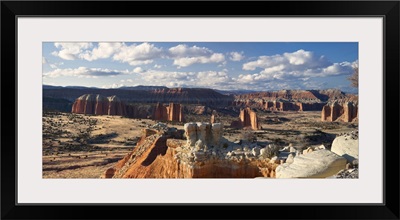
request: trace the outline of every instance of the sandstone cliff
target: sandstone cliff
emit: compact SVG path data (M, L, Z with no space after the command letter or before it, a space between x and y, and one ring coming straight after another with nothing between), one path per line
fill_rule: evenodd
M241 109L239 117L243 127L245 128L248 127L254 130L258 130L261 129L260 125L259 125L257 116L255 112L249 108L244 108L246 109Z
M167 106L162 105L164 104L157 103L157 104L154 110L153 117L154 120L169 121L173 121L184 122L185 120L183 111L183 107L179 104L173 103L171 103Z
M324 106L321 113L321 121L328 121L332 122L334 121L353 122L357 122L358 120L358 104L353 102L346 102L342 104L339 104L339 102L335 101Z
M103 115L114 115L127 116L127 108L124 102L123 102L116 96L105 97L101 95L97 94L86 94L77 98L72 106L72 113L82 114Z
M148 104L144 104L128 105L123 101L115 95L108 97L103 96L99 94L86 94L81 96L76 99L72 106L72 113L82 114L103 115L116 115L129 117L134 118L152 118L156 120L175 121L183 122L185 120L181 104L171 103L170 102L169 106L164 106L159 103L155 106Z
M108 114L110 104L108 98L97 94L98 95L90 94L86 94L77 98L74 103L72 107L72 113L85 114L105 115Z

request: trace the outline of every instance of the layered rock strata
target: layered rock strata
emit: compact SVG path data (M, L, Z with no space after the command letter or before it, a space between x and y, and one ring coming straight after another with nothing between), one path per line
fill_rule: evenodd
M86 94L77 98L74 103L72 107L72 113L82 114L105 115L117 115L126 116L126 106L124 102L123 102L116 96L105 97L101 95L97 94Z
M352 122L357 122L358 120L358 107L357 103L351 102L346 102L342 104L339 104L338 102L334 102L323 106L321 113L321 121L327 121L331 122L335 121Z
M157 103L153 114L153 118L154 120L167 121L175 121L184 122L185 120L182 106L179 104L174 103L170 103L169 106L165 106L159 103Z
M274 177L277 164L269 163L270 147L262 147L249 143L242 145L232 143L222 137L223 131L223 126L219 123L185 123L184 130L186 140L176 138L179 136L174 135L177 130L173 128L168 128L156 130L148 129L144 130L142 138L132 152L127 155L114 166L107 170L104 176L109 177L112 172L112 178L244 178L267 177ZM160 123L156 126L160 127Z
M235 121L231 122L231 127L238 128L248 128L253 130L257 130L261 129L261 126L259 125L258 118L256 112L252 110L249 108L245 108L240 110L239 119L239 121Z

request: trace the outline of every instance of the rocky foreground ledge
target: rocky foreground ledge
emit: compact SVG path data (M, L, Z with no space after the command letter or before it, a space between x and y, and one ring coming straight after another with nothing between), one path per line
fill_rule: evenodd
M158 123L151 127L143 130L143 135L132 152L127 155L114 166L110 168L103 174L102 178L255 178L259 177L272 178L336 178L335 175L354 166L343 156L326 149L323 145L319 146L311 146L306 149L302 149L291 146L281 147L274 145L262 146L258 144L245 141L238 142L231 142L223 137L223 125L219 123L191 123L184 124L184 131L168 127L162 123ZM353 156L351 162L358 161L358 138L355 148L357 148L357 160ZM342 174L340 178L346 178ZM350 146L346 145L346 150Z

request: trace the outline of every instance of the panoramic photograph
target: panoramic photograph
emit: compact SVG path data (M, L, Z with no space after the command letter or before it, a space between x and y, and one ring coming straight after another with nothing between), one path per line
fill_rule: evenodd
M42 141L42 178L64 179L75 178L91 179L128 178L222 178L293 179L304 178L343 179L358 178L359 161L358 122L358 42L43 42L42 47Z

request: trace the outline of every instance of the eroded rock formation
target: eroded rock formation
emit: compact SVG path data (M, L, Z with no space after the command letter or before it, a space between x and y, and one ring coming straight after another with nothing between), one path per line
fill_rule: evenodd
M172 103L171 103L167 106L162 105L164 104L157 103L153 114L153 118L154 120L167 121L175 121L184 122L185 120L182 106L180 104Z
M358 119L358 106L356 103L352 102L346 102L342 104L339 104L339 103L335 101L335 102L323 106L321 114L321 121L327 121L331 122L335 121L352 122L356 122Z
M255 112L249 108L244 108L246 109L241 109L239 117L242 124L242 127L246 128L246 127L250 128L254 130L258 130L262 128L261 127L258 122L258 118L256 112Z
M219 122L218 119L218 114L214 109L213 112L212 111L210 122L211 124Z
M112 174L112 178L244 178L267 177L274 177L277 164L270 163L265 150L255 144L238 145L228 141L222 137L223 132L223 128L222 124L216 123L212 124L208 123L185 123L184 128L186 140L180 139L175 139L180 136L175 134L177 130L173 128L168 128L158 123L157 128L163 127L165 129L147 129L143 130L143 136L132 152L127 155L114 166L110 168L105 172L104 177L109 178Z
M138 111L132 106L128 106L116 96L107 97L97 94L84 94L76 99L72 107L72 113L82 114L103 115L111 115L128 116L133 117L135 116L141 118L145 118L145 116L139 117Z
M108 97L109 105L108 111L108 115L118 115L125 116L126 114L126 107L124 103L116 96L114 95L115 96Z
M144 129L142 137L132 152L128 154L114 166L104 172L102 178L255 178L259 177L278 178L326 178L334 175L346 168L346 158L326 149L323 145L309 146L301 155L301 151L292 152L289 146L283 148L276 145L260 146L256 143L245 141L232 143L223 137L223 125L219 123L210 124L197 122L186 123L183 130L169 127L163 123L159 122L150 128Z
M115 95L113 96L107 97L97 94L86 94L81 96L76 99L72 106L72 113L82 114L103 115L116 115L129 117L134 118L148 118L152 111L151 106L141 105L142 106L134 105L127 105Z

